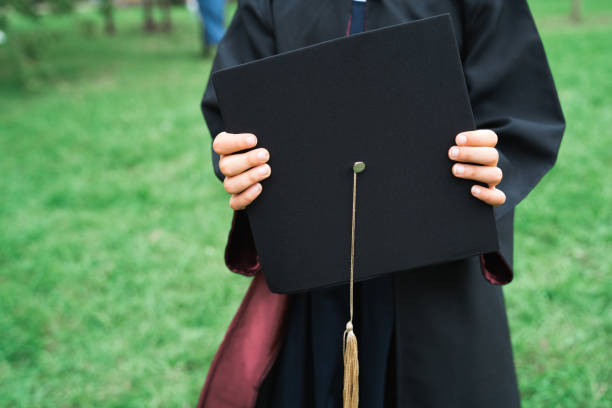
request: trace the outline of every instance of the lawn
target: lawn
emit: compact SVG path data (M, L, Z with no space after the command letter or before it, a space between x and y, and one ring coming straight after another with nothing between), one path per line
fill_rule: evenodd
M101 35L99 17L87 11L71 17L47 17L35 24L20 20L13 25L25 54L18 54L14 46L0 45L0 407L193 407L212 357L249 281L231 274L223 266L222 254L231 214L226 197L210 166L209 139L198 105L210 67L210 60L200 59L196 19L180 8L174 10L175 31L169 35L140 33L140 10L123 10L117 14L119 34L113 39ZM612 4L607 0L585 0L585 21L579 25L567 24L568 7L556 0L532 0L569 125L556 167L518 209L516 224L516 279L505 290L521 391L525 407L611 407L612 294L612 185L606 177L612 162L609 139L612 120Z

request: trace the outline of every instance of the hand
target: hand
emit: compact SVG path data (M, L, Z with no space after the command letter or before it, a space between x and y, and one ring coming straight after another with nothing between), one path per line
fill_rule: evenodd
M495 147L498 141L496 133L490 130L476 130L461 133L457 135L455 141L457 145L449 148L449 159L459 162L453 165L452 172L456 177L475 181L487 184L489 188L478 185L472 185L471 192L473 196L492 206L498 206L504 204L506 197L504 193L495 187L502 181L502 170L497 166L499 158L499 154Z
M251 149L257 145L257 138L252 134L233 134L221 131L215 138L213 142L213 150L220 155L219 167L224 176L224 188L231 196L229 203L230 207L235 210L243 209L259 196L262 190L260 181L270 176L271 172L270 166L266 164L269 159L269 152L263 148L254 149L246 152L236 153L244 150Z

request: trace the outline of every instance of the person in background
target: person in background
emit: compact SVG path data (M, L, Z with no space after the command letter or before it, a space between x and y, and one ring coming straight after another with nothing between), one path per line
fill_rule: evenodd
M202 51L204 56L209 56L213 54L212 50L221 40L225 32L225 26L224 22L225 14L225 0L197 0L200 18L201 18L203 29L203 46Z

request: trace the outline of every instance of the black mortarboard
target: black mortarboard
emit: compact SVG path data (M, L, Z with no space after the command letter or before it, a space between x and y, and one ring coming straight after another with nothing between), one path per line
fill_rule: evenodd
M213 81L227 132L253 132L258 138L258 145L270 151L271 177L262 183L264 192L246 209L266 281L274 292L288 293L344 283L349 279L353 162L363 161L367 169L358 176L356 212L355 279L362 280L388 273L454 260L497 250L497 239L492 208L470 195L471 182L453 177L447 153L458 132L475 129L460 59L449 16L443 15L333 40L216 72Z
M263 193L246 209L263 272L270 287L275 292L288 293L351 282L350 319L344 335L345 382L344 395L345 407L358 405L358 382L357 345L352 326L352 289L354 281L422 266L455 260L499 249L492 208L470 195L471 182L453 177L447 153L457 133L475 128L459 55L449 16L444 15L333 40L216 72L212 79L227 132L252 132L258 137L259 145L270 150L271 177L263 182ZM365 162L365 172L354 172L354 162ZM351 264L354 240L354 278Z

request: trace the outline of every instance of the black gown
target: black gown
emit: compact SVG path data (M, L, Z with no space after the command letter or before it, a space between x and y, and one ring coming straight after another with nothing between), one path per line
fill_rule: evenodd
M356 331L360 344L360 407L515 407L520 406L502 290L482 279L479 259L475 257L446 264L413 270L357 285ZM366 29L372 29L449 12L453 22L477 127L493 129L499 136L500 165L505 177L499 188L507 194L507 203L495 209L501 251L508 262L512 263L514 208L554 164L565 125L563 116L541 42L525 0L418 0L369 0L366 5ZM340 407L341 379L341 336L347 316L347 289L341 287L292 296L288 331L283 350L263 386L258 406L263 407ZM346 35L351 11L351 0L242 0L212 65L214 70ZM209 82L202 103L202 109L211 134L215 135L224 129L213 87ZM213 153L214 170L219 178L218 157Z
M322 289L293 295L289 307L287 332L285 342L276 363L261 388L257 408L312 407L341 407L343 375L341 337L347 319L348 285L338 287ZM360 384L368 384L362 387L360 394L360 407L384 407L394 406L392 400L385 400L394 395L392 387L394 382L393 346L394 308L392 276L387 276L356 283L354 323L360 349ZM353 0L349 35L365 30L365 2Z

